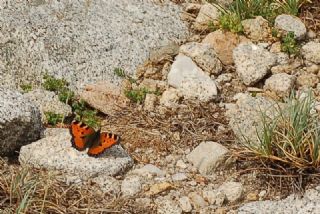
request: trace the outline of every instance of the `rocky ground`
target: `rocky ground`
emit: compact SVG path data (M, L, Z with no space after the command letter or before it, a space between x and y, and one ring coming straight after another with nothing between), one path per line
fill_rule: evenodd
M319 111L320 65L319 18L314 12L317 8L317 2L303 7L299 17L283 14L276 16L273 28L268 21L260 16L242 21L243 35L219 29L213 29L207 24L218 20L221 15L218 9L212 5L195 1L184 2L180 1L166 2L132 1L130 5L124 1L90 2L30 1L16 4L0 3L0 8L6 15L0 18L0 83L8 87L0 87L0 154L11 157L1 160L0 197L0 209L8 213L18 210L27 213L43 212L50 213L265 213L317 213L320 194L317 177L299 180L292 176L277 177L266 167L242 155L244 140L258 141L257 135L262 129L261 110L273 118L273 106L281 106L293 89L299 96L309 89L313 90L316 100L315 111ZM98 158L91 157L72 148L70 141L71 137L67 128L48 127L47 112L55 112L69 119L74 114L73 107L61 102L55 92L44 90L42 79L44 72L59 78L64 77L70 86L88 105L97 110L102 121L102 129L120 135L122 139L121 144L111 148ZM278 34L292 31L292 42L288 46L294 53L284 48L284 42ZM27 83L34 88L25 94L19 93ZM25 199L30 201L28 209L18 204ZM26 199L22 196L20 192L28 192ZM231 1L219 1L221 5Z

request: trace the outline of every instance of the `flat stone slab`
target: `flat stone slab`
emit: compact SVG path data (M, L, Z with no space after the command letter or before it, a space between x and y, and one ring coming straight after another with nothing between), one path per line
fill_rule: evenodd
M51 170L60 170L72 174L88 177L94 177L100 175L108 175L112 176L125 171L133 165L133 160L120 145L116 145L109 149L101 156L97 158L88 156L86 151L80 152L75 149L71 146L71 136L68 129L62 129L57 133L47 137L21 148L20 153L19 160L21 164L25 164L37 168L43 168Z

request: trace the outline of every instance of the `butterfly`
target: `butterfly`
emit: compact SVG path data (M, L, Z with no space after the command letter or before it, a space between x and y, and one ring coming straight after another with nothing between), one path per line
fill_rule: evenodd
M71 140L72 146L79 151L82 151L89 147L89 149L87 153L89 156L93 156L96 157L103 153L106 150L119 143L121 138L117 135L110 133L105 132L101 132L101 128L97 131L96 131L92 128L81 122L77 121L74 120L71 124L70 129L70 133L72 137Z

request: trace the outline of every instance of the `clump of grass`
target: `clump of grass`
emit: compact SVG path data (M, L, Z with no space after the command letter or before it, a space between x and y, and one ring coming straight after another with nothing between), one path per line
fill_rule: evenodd
M275 4L278 6L283 13L292 15L297 16L299 12L299 10L303 5L307 3L311 3L311 1L309 0L276 0Z
M32 85L30 84L22 84L21 86L20 84L21 90L22 88L23 93L27 93L31 91L32 91Z
M63 123L64 117L62 114L58 114L53 112L46 112L44 113L47 120L47 122L49 125L53 125L54 126L60 123Z
M138 207L133 205L135 200L128 199L124 200L119 198L113 194L101 194L101 192L96 185L83 185L67 184L62 181L61 173L50 172L43 170L38 170L24 166L10 165L4 160L0 159L0 214L11 213L24 214L43 213L61 214L66 213L74 214L83 213L121 213L129 211L130 213L134 213L134 209ZM148 211L145 207L144 214Z
M264 112L262 115L262 123L263 125L262 131L259 135L258 133L259 143L246 141L244 144L250 154L262 160L264 163L272 168L282 169L282 172L293 171L297 174L315 172L320 166L320 122L319 117L316 112L313 111L314 103L314 99L311 93L307 93L309 94L303 98L295 99L292 95L286 103L286 107L275 107L276 117L271 119Z
M281 46L281 50L284 52L288 53L290 55L295 55L299 53L299 49L300 49L298 45L293 32L288 32L282 39Z
M238 33L243 31L241 23L242 20L254 18L258 16L261 16L266 19L272 24L277 16L284 13L294 15L298 15L299 9L300 7L308 2L308 0L234 0L226 9L219 5L218 8L222 14L219 21L222 28L234 32Z
M100 126L100 120L98 116L97 117L98 112L95 110L93 110L89 109L85 102L86 101L80 100L75 102L72 105L72 109L75 114L75 118L77 121L81 121L85 123L87 125L96 129L98 129Z

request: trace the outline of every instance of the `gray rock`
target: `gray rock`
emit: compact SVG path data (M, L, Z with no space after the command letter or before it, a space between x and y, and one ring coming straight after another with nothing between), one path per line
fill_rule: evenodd
M291 195L286 198L282 200L276 201L267 200L265 201L251 202L244 205L239 208L238 211L239 214L262 214L285 213L293 213L298 214L315 213L319 213L320 207L319 201L320 197L319 186L317 189L311 189L306 191L303 197L299 197L298 195Z
M229 202L234 202L238 200L242 197L243 191L243 187L241 183L237 182L224 182L218 189L218 191L225 193L226 197Z
M283 30L287 32L294 32L295 38L300 39L304 39L307 32L306 29L306 27L302 21L297 17L289 15L283 14L278 16L277 16L275 20L275 27L281 30Z
M157 206L157 213L160 214L181 214L182 212L182 210L176 202L170 199L166 199L166 198L164 199L159 199L155 201L155 202Z
M251 39L255 41L258 41L266 39L269 37L270 27L269 28L269 23L267 20L260 16L255 17L257 18L251 19L247 19L242 21L241 23L243 26L245 34Z
M186 163L182 160L178 160L176 164L176 167L183 169L186 169L188 167Z
M165 45L175 39L185 38L188 33L187 25L179 18L180 6L167 2L161 5L155 4L150 1L132 0L102 1L89 1L85 0L73 1L35 1L40 3L35 5L33 1L26 1L12 0L10 4L2 3L0 22L1 29L0 50L0 61L5 65L4 70L0 69L0 83L14 87L26 82L33 82L39 84L43 74L47 72L56 77L65 77L73 88L81 88L89 83L93 83L99 80L109 80L120 81L113 73L114 68L123 68L128 74L133 74L137 66L147 59L151 49Z
M47 122L47 119L45 115L45 112L54 112L52 113L60 114L66 117L71 115L72 111L71 106L61 102L58 97L54 92L47 91L42 89L37 89L32 91L25 94L24 95L25 97L35 103L39 108L41 112L43 122Z
M319 78L316 74L310 73L304 73L302 74L297 77L297 81L296 81L298 86L306 87L310 88L311 87L316 87L317 83L319 83Z
M191 203L196 210L200 210L200 209L205 207L207 206L207 202L198 194L196 192L192 192L188 194L188 196L190 199Z
M242 37L241 37L234 33L227 31L219 30L213 31L215 32L210 33L203 39L202 43L207 43L213 46L214 49L222 63L226 65L230 65L233 64L232 52L235 47L239 44Z
M142 179L138 176L127 176L123 181L121 185L121 191L124 196L131 196L135 195L141 191L142 187Z
M253 44L248 43L244 44L241 44L233 50L233 58L235 62L236 67L236 71L245 85L253 85L265 77L269 73L271 66L275 64L277 59L275 55L269 52L263 48Z
M275 74L266 80L264 88L265 90L269 90L275 92L278 96L283 97L285 97L289 95L294 86L295 81L295 77L292 75L291 75L284 73L278 73L280 74Z
M43 133L43 129L41 121L41 116L40 111L36 105L32 102L23 97L20 93L4 88L0 88L0 155L11 155L20 149L21 146L26 145L30 143L39 139Z
M109 194L116 195L120 193L120 181L117 180L113 177L106 175L101 175L92 179L93 182L99 185L100 189L105 193Z
M172 181L181 181L189 179L188 178L185 173L175 173L177 174L173 174L172 177Z
M123 90L117 85L109 80L104 81L100 81L96 83L88 85L85 88L80 94L80 99L84 100L87 104L96 109L108 115L113 115L121 111L129 105L130 101L125 95Z
M171 69L168 75L168 82L170 86L177 88L186 99L198 99L201 101L208 101L212 99L217 96L217 88L215 82L194 63L189 57L179 54L172 65Z
M229 120L229 126L231 127L237 138L239 140L243 143L248 141L252 143L258 143L259 141L257 133L260 134L262 130L262 113L266 113L266 114L270 119L276 116L277 108L279 106L275 101L260 96L258 97L253 97L248 94L237 94L236 97L237 100L235 104L227 105L227 109L226 114Z
M220 15L220 12L217 7L212 4L207 3L203 5L202 5L198 14L195 21L198 24L204 25L208 25L210 21L214 21L219 19Z
M154 165L150 164L148 164L142 167L143 168L136 169L131 171L130 173L135 174L142 176L150 175L153 176L157 176L161 177L165 176L165 172L160 169Z
M179 52L189 57L202 69L209 74L213 74L216 75L220 73L222 69L222 64L218 58L216 53L212 46L207 43L203 43L191 42L181 46Z
M190 202L190 199L188 197L184 196L179 199L179 204L183 212L191 212L192 210L192 206Z
M176 89L172 88L167 89L169 90L164 91L160 99L160 104L163 106L170 108L177 107L178 103L179 100L182 95L180 91Z
M71 174L75 174L87 178L94 177L100 175L115 175L125 171L133 165L133 161L123 149L120 145L116 145L109 149L98 158L88 156L86 152L80 152L73 148L71 144L71 136L65 129L61 129L61 133L54 136L47 137L21 148L19 159L19 162L24 165L29 165L38 168L43 168L51 170L60 170Z
M307 60L314 63L319 64L320 64L320 44L319 42L315 42L311 41L304 45L301 50L302 50L302 54L306 60Z
M215 169L220 165L222 161L225 157L228 152L228 149L223 146L222 145L215 142L209 142L211 141L207 142L203 142L199 145L189 154L187 156L188 161L192 163L198 169L201 174L205 175L212 174Z
M226 199L226 194L224 192L216 190L206 190L204 191L203 192L203 197L208 201L210 205L213 205L222 206Z
M154 94L146 94L145 100L144 103L144 110L149 111L147 112L151 112L154 111L155 107L156 104L158 99L156 95Z

